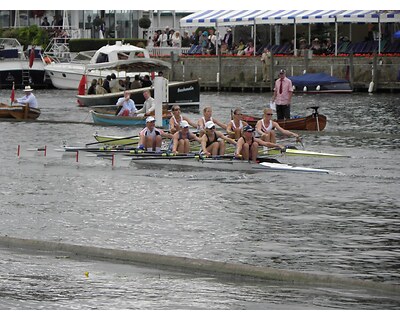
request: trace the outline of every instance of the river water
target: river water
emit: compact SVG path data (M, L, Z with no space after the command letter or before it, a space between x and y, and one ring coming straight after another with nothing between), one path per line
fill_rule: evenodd
M301 132L306 149L348 155L352 158L279 157L281 162L333 170L330 175L280 172L231 172L175 168L141 168L123 165L112 168L110 161L82 156L78 165L73 157L64 157L56 150L64 141L71 146L93 142L93 133L127 136L137 134L141 128L100 127L85 124L55 123L51 120L91 122L87 109L77 107L73 91L44 90L35 92L42 110L41 119L50 122L0 122L1 182L0 235L12 237L145 252L258 266L395 285L400 285L400 172L398 165L400 157L400 95L356 93L349 95L297 95L293 97L292 115L303 115L311 112L306 107L321 106L320 111L329 118L324 132ZM283 282L239 281L152 268L54 255L23 249L0 248L0 309L334 309L400 309L400 293L345 287L330 287L312 284L305 286ZM209 92L201 94L201 107L212 105L214 118L228 122L231 108L242 107L247 113L260 114L270 98L271 93L224 93ZM47 157L40 152L27 151L47 145ZM0 100L8 102L9 92L1 91ZM191 119L199 119L199 112L185 112ZM20 160L16 157L18 143L21 147Z

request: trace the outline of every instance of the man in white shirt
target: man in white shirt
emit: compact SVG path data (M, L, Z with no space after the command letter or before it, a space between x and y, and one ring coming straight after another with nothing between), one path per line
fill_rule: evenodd
M29 86L25 86L24 90L23 91L25 92L25 96L14 100L14 102L19 104L20 105L24 105L29 104L27 105L31 108L38 108L38 104L36 98L33 94L32 91L34 90Z
M118 107L118 109L116 113L117 116L134 116L137 112L134 101L130 98L130 93L127 91L124 92L124 97L119 98L116 104Z
M142 117L151 115L152 114L155 112L155 100L151 96L150 90L145 90L143 93L144 98L145 100L143 106L144 107L137 111L137 115Z

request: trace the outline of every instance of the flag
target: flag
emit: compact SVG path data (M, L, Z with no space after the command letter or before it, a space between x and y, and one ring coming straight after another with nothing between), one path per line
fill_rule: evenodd
M30 51L29 62L29 68L32 68L35 57L35 53L34 48L33 46Z
M11 102L11 106L12 105L15 99L15 85L13 81L13 83L12 90L10 98Z
M78 87L78 95L85 95L86 91L86 75L84 74L81 79ZM78 98L77 102L79 105L83 105L82 104Z

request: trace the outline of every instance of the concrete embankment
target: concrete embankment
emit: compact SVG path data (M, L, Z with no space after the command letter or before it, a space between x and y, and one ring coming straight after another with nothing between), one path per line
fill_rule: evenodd
M53 254L66 254L71 256L71 258L89 258L97 260L104 260L116 263L124 263L142 265L153 268L164 269L202 275L222 277L236 280L279 281L297 285L320 285L358 288L388 292L395 294L400 294L400 287L394 285L369 281L300 272L276 269L267 267L255 266L198 259L133 251L69 244L57 242L38 240L16 238L7 236L0 236L0 246L10 248L19 248Z
M380 56L376 55L366 56L320 56L306 55L302 57L286 56L274 56L269 60L268 79L276 79L280 69L287 69L287 76L300 75L305 71L309 73L324 72L336 77L349 80L355 91L363 91L367 92L370 87L371 82L374 82L373 92L400 92L400 56ZM199 79L202 90L241 91L271 91L271 81L263 82L263 66L259 56L252 57L238 56L173 56L163 59L172 63L172 69L169 75L170 80L180 80Z

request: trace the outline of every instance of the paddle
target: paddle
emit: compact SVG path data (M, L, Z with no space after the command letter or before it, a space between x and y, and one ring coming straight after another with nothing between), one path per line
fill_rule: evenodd
M88 143L84 145L86 146L100 144L112 142L118 141L126 139L130 139L139 138L139 136L135 135L136 136L132 136L116 138L101 141L97 141L92 143Z

